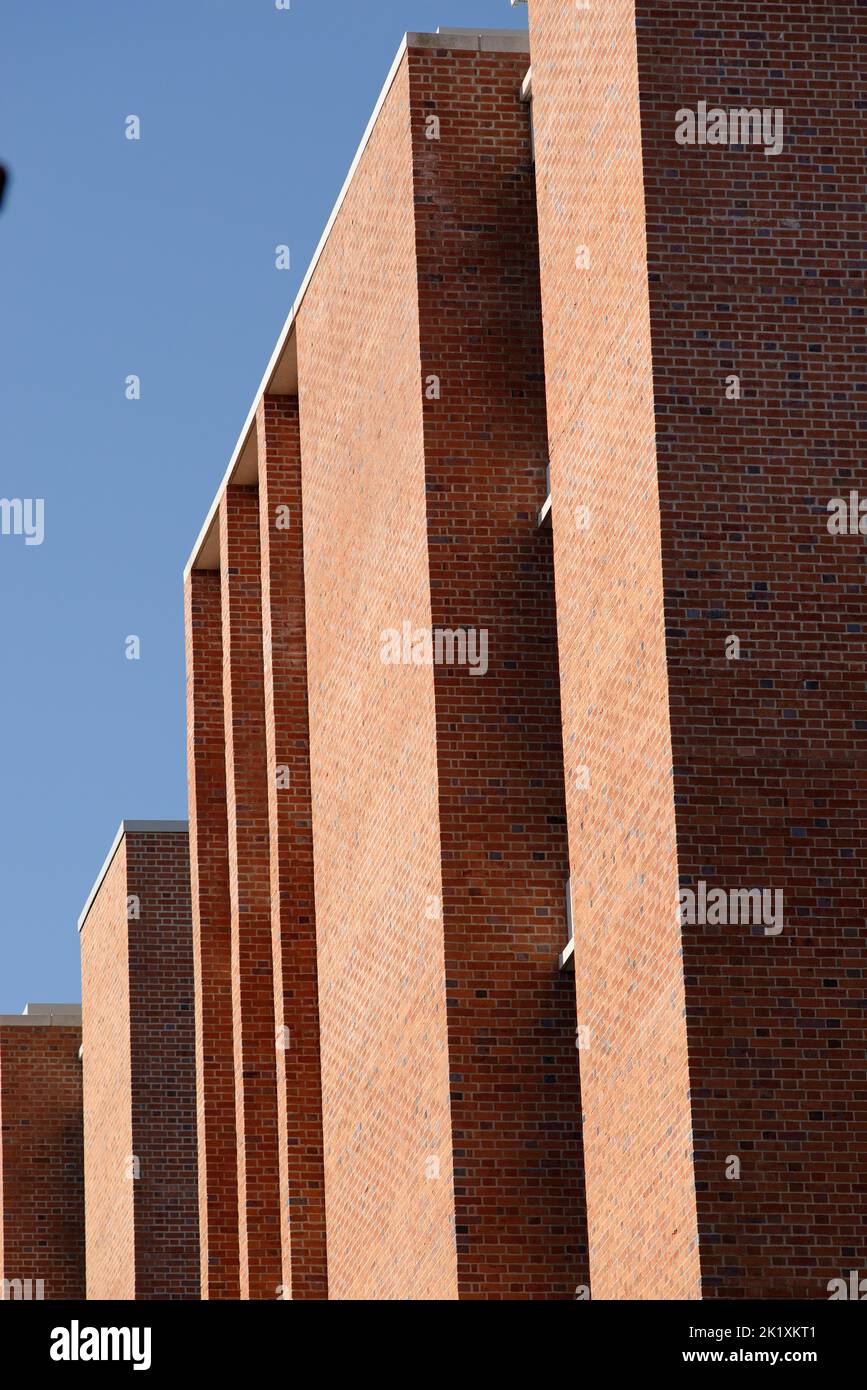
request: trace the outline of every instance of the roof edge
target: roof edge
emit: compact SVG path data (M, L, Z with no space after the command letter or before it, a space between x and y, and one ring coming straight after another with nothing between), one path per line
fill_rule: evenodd
M113 861L122 840L130 833L160 833L165 834L189 832L189 822L173 820L122 820L108 853L90 892L77 922L77 929L79 934Z
M359 165L369 143L379 116L395 80L404 57L410 48L450 49L483 52L529 52L529 35L526 29L446 29L434 33L410 31L404 34L336 201L277 341L223 476L183 571L183 578L186 583L209 539L216 523L220 500L233 478L242 455L255 436L255 425L258 406L278 371L284 354L294 333L295 321Z
M0 1015L0 1028L13 1027L66 1027L81 1030L82 1008L81 1004L56 1004L28 1003L20 1015Z
M404 35L331 213L277 341L227 467L184 570L185 583L193 568L215 522L220 500L234 473L240 457L255 426L255 422L258 406L276 372L285 349L294 330L295 320L337 217L347 196L352 181L373 133L375 126L408 48L409 34Z

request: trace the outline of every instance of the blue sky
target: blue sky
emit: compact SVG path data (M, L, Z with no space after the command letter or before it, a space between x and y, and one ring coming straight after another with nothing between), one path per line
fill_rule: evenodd
M2 674L0 689L0 1012L18 1012L27 1001L80 999L77 917L121 819L186 818L182 570L404 31L444 26L525 28L527 11L500 0L293 1L287 13L270 0L4 0L0 27L0 158L13 175L0 223L0 498L45 499L45 540L28 547L22 535L0 534ZM291 246L292 270L276 270L274 247ZM141 660L126 660L125 641L133 633L141 639ZM124 138L128 115L141 118L141 141ZM128 375L141 378L141 400L124 398Z

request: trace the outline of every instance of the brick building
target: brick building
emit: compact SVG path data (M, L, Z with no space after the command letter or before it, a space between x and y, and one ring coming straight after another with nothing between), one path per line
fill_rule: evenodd
M454 30L405 37L184 573L190 825L126 824L82 916L88 1296L247 1299L575 1299L825 1298L829 1281L867 1264L863 1188L864 670L856 428L864 311L857 289L863 155L857 141L855 52L866 21L852 4L714 4L530 0L530 33ZM14 1048L0 1019L0 1116L14 1114ZM854 529L827 524L836 497Z
M580 1098L571 983L556 968L566 934L567 859L551 541L536 519L545 496L546 424L530 125L520 89L528 63L525 35L455 31L406 37L200 537L186 576L191 827L200 1016L199 1075L204 1290L243 1297L420 1298L570 1298L587 1278L580 1139ZM462 658L442 665L430 654L441 640ZM224 1121L235 1103L236 1173ZM215 1197L236 1186L238 1207Z
M857 311L852 309L854 84L840 37L849 8L766 10L761 33L724 5L706 13L623 2L597 9L533 0L530 68L521 36L458 31L408 36L257 396L187 572L192 783L222 824L191 829L200 874L214 852L229 870L219 910L229 974L278 1056L258 1054L257 1077L276 1065L278 1171L261 1172L283 1233L283 1287L291 1289L311 1260L292 1253L293 1203L321 1261L324 1218L329 1297L566 1297L591 1276L595 1297L817 1296L865 1247L856 1194L861 1142L855 1118L862 971L856 938L857 777L839 775L858 717L860 553L828 536L825 504L852 474ZM234 999L222 1105L237 1104L240 1200L244 1192L244 1003ZM424 636L486 637L485 675L425 656ZM726 145L690 144L689 119L722 102L745 110ZM823 100L836 119L843 169L816 169L825 148L809 114ZM567 877L578 1015L563 1006L565 977L551 968L565 941ZM688 907L717 890L737 919L698 920ZM270 903L273 999L265 981L265 903ZM259 982L237 978L248 931ZM287 1105L289 1079L308 1086L308 1108ZM417 1184L419 1150L436 1179L430 1191ZM806 41L828 61L812 68L797 57ZM802 604L803 642L790 630L793 597ZM251 909L238 917L238 875L245 876ZM572 1041L578 1027L584 1140ZM248 847L232 827L241 791Z
M89 1299L190 1299L199 1297L195 1068L194 1063L193 956L187 823L126 821L121 826L79 920L82 962L84 1159L87 1293Z
M0 1016L0 1299L67 1300L84 1298L84 1206L82 1164L82 1128L81 1009L76 1005L28 1004L22 1015Z

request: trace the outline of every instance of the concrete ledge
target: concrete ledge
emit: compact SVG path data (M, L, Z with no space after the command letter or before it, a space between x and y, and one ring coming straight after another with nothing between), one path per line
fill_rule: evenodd
M143 834L152 833L167 834L176 833L189 835L189 821L163 820L143 820L139 821L123 820L120 825L113 842L77 922L77 929L80 933L89 912L120 845L126 834L131 833Z
M81 1018L81 1006L77 1004L63 1003L36 1003L30 1002L25 1005L22 1016L35 1016L40 1017L58 1015L76 1015Z
M522 29L496 29L484 30L446 27L437 29L436 34L424 33L411 33L406 36L410 47L425 48L445 48L455 50L483 52L529 52L529 36L527 31Z
M79 1004L56 1004L28 1003L21 1015L0 1015L0 1028L9 1027L45 1027L50 1026L76 1028L81 1028L82 1010Z

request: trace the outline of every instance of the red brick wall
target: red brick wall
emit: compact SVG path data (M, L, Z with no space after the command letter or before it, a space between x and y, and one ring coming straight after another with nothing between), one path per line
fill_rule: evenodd
M575 943L577 1022L585 1030L580 1051L591 1280L594 1298L689 1298L698 1296L699 1279L680 936L675 913L677 874L650 347L637 71L632 0L617 0L580 12L562 0L531 0L530 20L552 502Z
M402 62L307 293L297 323L303 490L307 647L330 1298L447 1299L457 1295L442 922L434 686L431 669L382 665L380 633L407 618L430 627L422 404L407 65Z
M129 921L130 1049L133 1149L140 1162L140 1175L134 1183L137 1299L186 1300L200 1298L197 1173L194 1003L188 833L130 833L126 837L127 890L140 902L140 918Z
M0 1281L32 1281L31 1297L38 1297L37 1281L42 1281L45 1300L82 1300L85 1290L81 1070L78 1054L81 1041L80 1027L0 1023Z
M297 398L267 395L260 404L257 418L262 575L262 628L268 785L272 943L274 974L280 1185L284 1299L324 1298L328 1297L316 930L310 781L300 441Z
M185 583L185 616L187 683L187 738L196 1048L198 1171L202 1298L238 1300L240 1293L234 1052L232 1018L231 925L230 920L222 643L221 581L219 571L193 570Z
M528 109L518 98L527 54L410 50L422 377L439 376L441 398L424 400L428 548L433 626L453 630L462 626L488 633L488 671L480 676L457 664L434 666L452 1126L460 1297L569 1299L587 1278L578 1067L572 982L558 971L558 955L566 943L565 886L568 870L551 536L536 523L545 495L547 442L534 188ZM439 140L426 135L429 115L440 116Z
M136 1269L133 1162L135 1151L132 1127L132 1081L130 1039L130 987L127 903L126 841L122 839L81 930L83 1083L84 1089L84 1167L86 1202L86 1248L87 1298L94 1299L133 1300L136 1296Z
M774 937L741 926L685 928L684 936L702 1267L705 1296L825 1298L828 1280L867 1263L863 1186L867 1138L857 1105L864 1066L864 861L867 837L864 779L864 538L828 535L826 502L865 487L857 429L864 360L862 197L866 174L861 93L867 12L851 3L765 3L751 12L736 4L638 2L637 9L651 314L679 859L683 883L782 890L786 930ZM758 148L680 146L674 142L674 112L704 99L712 106L783 109L784 148L771 158ZM725 378L740 375L741 400L725 399ZM740 660L725 660L728 635L741 639ZM729 1155L741 1158L740 1181L725 1177Z
M571 990L556 968L565 935L566 849L550 545L534 524L544 496L545 424L528 120L517 94L527 58L447 51L433 40L403 60L308 290L297 321L313 809L330 1296L339 1298L570 1297L586 1275L579 1139L580 1109ZM491 674L381 662L383 632L463 625L490 628L495 652ZM426 377L440 377L441 400L425 400ZM440 117L439 141L427 141L428 115Z
M593 1294L688 1293L695 1285L686 1148L684 1052L670 901L673 813L681 884L783 891L785 931L776 937L743 926L683 928L683 949L702 1288L706 1297L826 1297L827 1282L867 1258L858 1187L865 1151L854 1107L863 1058L863 968L855 950L863 925L864 808L857 791L864 668L860 613L864 565L857 537L828 536L826 502L859 485L854 426L863 312L855 299L860 213L855 193L865 183L855 62L866 19L853 5L766 4L748 15L740 4L619 2L577 13L566 2L531 0L531 20L556 559L567 761L590 763L591 791L569 805L573 865L605 858L604 895L588 873L576 905L579 1020L606 982L601 1018L608 1048L582 1056ZM676 144L675 112L704 100L711 106L783 109L784 152ZM654 1135L636 1100L644 1093L672 1126L678 1149L663 1166L617 1144L621 1116L635 1136ZM619 1224L618 1193L659 1224L646 1245ZM621 977L615 988L600 933L608 903L632 929L608 932ZM674 771L672 795L666 789L662 706L667 699ZM614 1227L660 1258L622 1260ZM575 504L591 506L591 529L576 538L570 518ZM655 997L664 1013L649 1047L641 1034ZM599 1097L610 1144L604 1170L594 1115ZM590 245L590 270L570 266L576 243ZM725 398L729 375L740 376L741 399ZM739 638L740 660L726 660L727 638ZM658 630L665 601L665 664ZM616 998L630 1007L618 1023Z
M199 1275L192 946L187 831L128 831L122 838L81 928L83 1010L83 1072L87 1267L88 1299L198 1299Z
M229 881L232 937L231 963L238 1171L238 1202L240 1293L241 1299L277 1299L282 1284L275 1029L271 931L268 783L263 670L261 572L257 487L229 486L221 499L219 517L223 635L223 687L225 727Z

